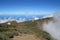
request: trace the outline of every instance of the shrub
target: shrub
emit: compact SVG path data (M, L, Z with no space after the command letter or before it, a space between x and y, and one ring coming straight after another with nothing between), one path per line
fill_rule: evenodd
M10 40L10 38L5 35L1 33L0 34L0 40Z

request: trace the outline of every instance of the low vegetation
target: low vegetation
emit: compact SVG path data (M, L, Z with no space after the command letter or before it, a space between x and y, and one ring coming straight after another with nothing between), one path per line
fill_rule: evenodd
M45 40L52 40L51 35L49 35L50 34L40 29L38 29L38 27L37 28L38 24L36 22L22 22L22 23L19 23L19 25L16 23L16 25L9 25L7 23L0 24L0 40L11 40L11 38L13 38L14 36L18 36L18 35L23 33L23 34L35 34L37 37L41 37L44 38ZM18 30L18 25L20 29ZM14 24L15 22L11 23ZM22 29L21 28L22 28ZM21 30L20 30L21 29Z

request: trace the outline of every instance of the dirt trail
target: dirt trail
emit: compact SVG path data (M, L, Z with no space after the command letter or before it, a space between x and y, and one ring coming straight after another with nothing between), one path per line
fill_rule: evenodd
M42 39L38 38L34 35L25 34L24 36L24 34L21 36L14 36L13 40L44 40Z

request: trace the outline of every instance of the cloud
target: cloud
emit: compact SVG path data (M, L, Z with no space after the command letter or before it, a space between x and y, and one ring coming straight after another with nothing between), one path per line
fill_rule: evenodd
M53 17L53 14L49 14L51 15L47 15L42 18L45 18Z
M1 20L0 18L0 23L4 23L8 21L9 20Z
M4 11L0 12L0 15L45 15L54 13L54 11L51 12L47 11L39 11L37 10L33 11L30 10L26 11Z
M23 22L27 20L24 18L18 18L20 19L15 21L19 22Z

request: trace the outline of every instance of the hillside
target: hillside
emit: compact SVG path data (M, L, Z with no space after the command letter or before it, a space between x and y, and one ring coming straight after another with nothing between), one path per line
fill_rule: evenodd
M32 39L32 37L34 38L33 40L35 40L36 39L36 40L52 40L52 38L51 35L43 30L42 28L43 27L42 24L43 24L43 22L48 22L49 20L51 21L52 18L45 18L46 19L32 20L32 21L25 21L25 22L20 22L20 23L18 23L16 21L9 21L5 23L0 24L0 40L19 40L20 38L21 40L28 40L27 38L30 38L29 40L31 40ZM32 36L36 36L36 38ZM23 39L21 39L21 36ZM25 34L26 36L24 36ZM31 36L31 35L33 35ZM25 39L24 39L25 38ZM37 38L37 39L36 39Z

